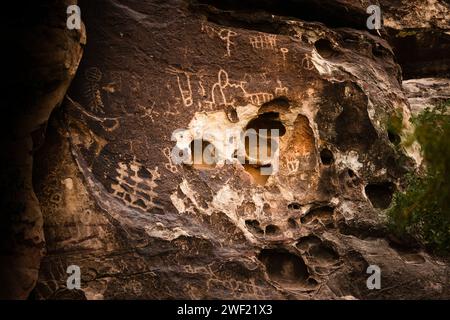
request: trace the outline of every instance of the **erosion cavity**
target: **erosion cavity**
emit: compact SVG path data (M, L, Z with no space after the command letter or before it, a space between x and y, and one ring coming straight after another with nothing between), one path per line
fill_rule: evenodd
M333 154L329 149L325 148L321 150L320 155L321 161L323 165L330 165L334 162L334 158Z
M336 141L339 148L344 151L351 150L360 150L364 152L368 151L378 136L376 131L372 124L367 111L367 102L362 92L357 91L353 98L343 102L343 109L336 120Z
M263 249L259 254L258 258L265 266L268 274L271 279L285 285L294 285L303 284L307 281L309 274L305 263L302 258L283 249Z
M301 204L296 202L292 202L294 203L289 203L288 205L288 209L291 210L300 210L301 208Z
M246 220L245 223L246 226L252 233L260 235L264 234L264 231L261 229L259 221L255 220Z
M214 169L216 162L216 149L213 144L205 140L197 139L192 141L190 145L191 153L191 158L194 168L201 170Z
M335 49L330 41L326 39L318 39L314 44L314 46L316 50L322 58L327 59L331 59L338 56L341 53Z
M279 142L278 137L285 135L286 129L281 121L279 112L275 112L271 111L262 113L248 123L245 129L245 145L246 157L244 167L247 172L252 176L253 180L256 184L263 185L266 183L269 177L273 172L272 163L272 159L279 147ZM272 132L272 130L277 130L278 134L276 132Z
M370 201L374 208L387 209L390 205L392 201L393 194L396 190L395 185L391 182L382 182L384 183L368 184L365 188L365 192Z
M334 209L328 206L324 206L322 207L315 208L311 210L301 218L301 220L302 224L317 223L319 223L328 226L333 224L334 222Z
M309 235L311 236L306 236L299 239L296 246L299 250L307 254L307 260L311 262L315 265L324 266L337 263L339 259L339 254L329 245L324 243L321 239L313 235Z
M267 225L265 229L265 234L270 236L279 235L281 232L280 228L274 225Z
M270 112L276 112L280 113L284 112L288 112L290 107L290 104L287 98L283 97L278 97L273 100L266 103L262 105L258 112L258 114L262 114Z

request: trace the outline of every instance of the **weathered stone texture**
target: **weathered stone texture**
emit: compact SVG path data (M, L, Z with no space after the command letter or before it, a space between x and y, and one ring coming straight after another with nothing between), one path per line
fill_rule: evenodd
M386 233L384 211L406 172L421 162L417 147L403 151L387 129L389 117L402 114L406 131L411 110L401 84L401 72L388 42L365 30L365 5L347 1L330 1L331 8L346 8L357 17L356 23L348 14L338 17L325 10L323 24L301 19L319 8L310 0L308 10L292 18L285 18L287 7L276 7L273 1L261 2L261 11L250 13L232 1L211 7L208 1L129 1L103 0L81 2L89 40L82 64L64 106L55 119L35 166L34 183L44 216L47 247L34 297L46 299L72 297L95 299L122 298L240 298L244 299L393 298L448 298L448 265L417 247L408 247ZM259 175L258 167L236 163L211 166L176 165L169 158L175 143L171 139L174 129L186 129L194 135L196 130L241 128L281 127L279 172L267 178ZM82 268L82 288L78 295L65 291L66 267L73 263ZM366 268L373 263L381 267L383 289L370 291L366 286ZM221 136L213 136L209 142L221 151Z

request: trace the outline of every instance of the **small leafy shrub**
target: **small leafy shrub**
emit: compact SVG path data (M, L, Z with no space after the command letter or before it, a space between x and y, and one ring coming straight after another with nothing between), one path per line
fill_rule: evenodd
M407 188L402 192L398 192L394 195L393 204L388 211L388 216L391 229L400 236L411 236L442 253L450 253L450 127L449 100L431 110L427 109L411 120L415 126L414 138L420 143L426 167L423 172L409 175L407 182Z

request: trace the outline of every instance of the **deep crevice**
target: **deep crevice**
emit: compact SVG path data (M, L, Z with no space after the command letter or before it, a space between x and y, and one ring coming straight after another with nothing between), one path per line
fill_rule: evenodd
M446 78L450 77L450 35L446 34L444 30L405 29L407 30L388 30L389 38L389 42L392 46L396 59L401 67L404 80L418 78L437 77Z
M401 141L401 139L400 135L399 135L392 130L389 130L388 128L388 137L389 141L395 145L399 145Z
M308 270L306 265L302 258L283 249L263 249L258 256L258 258L265 266L268 274L271 279L285 285L305 284L309 276Z
M322 58L327 59L331 59L337 57L341 53L335 49L330 41L326 39L318 39L314 44L314 46L317 51Z
M261 229L259 221L255 220L245 220L245 224L248 229L253 233L259 234L260 235L264 234L264 231Z
M288 219L288 224L289 228L294 229L296 229L298 226L298 224L295 219L291 217L291 218Z
M391 205L393 195L396 189L394 184L391 182L383 182L381 183L368 184L365 188L365 192L367 196L372 204L374 208L386 209Z
M320 155L321 161L323 165L330 165L334 162L334 158L333 154L329 149L325 148L321 150Z
M243 1L235 0L190 0L189 2L193 10L201 12L207 16L210 21L226 26L236 27L257 30L262 32L279 33L280 26L276 26L271 15L283 17L293 20L297 19L308 22L320 22L331 28L340 28L345 27L363 30L367 30L366 23L367 16L365 12L354 7L342 4L332 0L323 0L319 1L309 0L286 0L282 1L270 0L247 0Z

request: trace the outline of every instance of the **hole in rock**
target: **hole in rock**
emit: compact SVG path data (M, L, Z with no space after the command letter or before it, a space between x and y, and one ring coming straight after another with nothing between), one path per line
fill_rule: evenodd
M263 104L260 108L258 112L260 114L271 113L271 112L275 113L286 112L289 110L290 106L289 100L287 98L283 97L277 97L279 98L275 98L275 99Z
M320 153L320 156L322 164L327 165L331 165L334 161L334 157L332 153L329 149L325 148L326 149L322 149Z
M316 286L318 285L318 281L316 279L312 278L308 278L308 281L307 281L310 286Z
M339 259L339 254L329 245L324 243L318 236L310 235L299 239L296 245L297 248L307 253L308 255L308 260L315 264L324 265L332 264L336 263Z
M226 108L225 112L229 121L233 123L235 123L239 122L239 118L236 109L234 107L230 107L230 106Z
M314 246L315 245L320 245L322 241L321 240L320 238L314 235L308 235L310 236L306 236L302 237L297 241L296 246L298 249L305 251L308 251L310 247Z
M391 130L388 130L388 137L389 141L395 145L399 145L401 141L401 136Z
M322 243L320 244L312 245L309 250L308 252L309 254L316 263L323 264L332 264L338 261L339 260L339 256L334 249Z
M267 235L276 235L280 234L280 228L274 225L267 225L265 229L266 236Z
M333 216L334 212L334 208L327 206L317 208L313 209L301 218L301 222L304 224L315 222L320 222L326 225L334 224L334 220Z
M340 54L339 53L336 49L334 49L332 44L329 40L325 39L318 39L314 44L315 47L317 51L321 57L327 59L332 58Z
M289 204L288 205L288 209L293 210L300 210L301 206L299 203L294 202Z
M279 147L278 143L275 138L272 138L270 132L262 133L264 132L256 133L253 131L247 131L245 139L246 163L258 165L266 165L270 163L275 155L277 150Z
M254 233L261 234L263 234L264 233L260 226L260 225L259 221L255 220L246 220L245 223L247 228Z
M392 201L393 194L396 189L394 184L390 182L383 182L385 183L369 184L365 187L365 192L367 196L372 204L374 208L385 209L389 207Z
M253 182L259 185L264 186L270 176L270 174L268 174L264 171L261 170L267 169L269 173L270 171L271 173L271 165L260 166L256 165L245 164L244 167L247 173L251 175Z
M250 121L247 126L246 129L255 129L257 133L260 129L266 129L269 131L268 134L270 134L269 130L272 129L278 129L279 131L279 137L283 136L286 132L285 126L282 123L279 117L279 112L264 112L266 113L259 114L258 117Z
M266 183L270 175L273 174L273 169L271 165L271 161L279 147L278 143L276 138L282 136L286 133L286 129L280 120L278 112L269 112L261 114L256 118L252 120L247 124L245 134L246 132L245 140L246 162L244 165L244 169L252 176L253 180L256 184L263 185ZM271 129L279 130L277 137L272 135Z
M216 150L213 144L205 140L198 139L192 141L190 145L191 151L191 158L193 162L193 167L200 170L205 169L211 169L215 168L216 158Z
M350 178L354 178L356 175L353 170L349 169L347 169L347 173Z
M407 263L414 264L422 264L426 262L426 260L421 254L413 253L407 253L401 255L401 259Z
M282 249L263 249L257 258L265 265L269 277L273 280L286 285L294 285L300 283L305 283L309 275L307 268L302 258L287 251Z
M355 250L350 250L352 251L347 252L346 256L347 262L352 269L352 273L356 274L360 276L365 273L369 264L363 255L359 252Z

